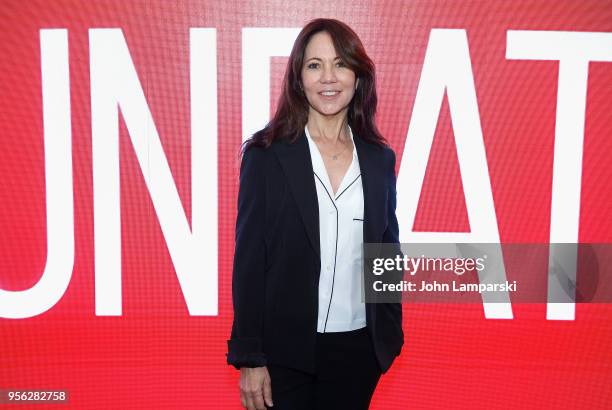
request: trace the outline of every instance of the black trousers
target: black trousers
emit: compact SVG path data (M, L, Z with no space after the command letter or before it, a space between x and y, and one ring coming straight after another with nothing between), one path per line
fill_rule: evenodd
M345 332L317 333L316 358L316 373L312 374L285 367L273 365L268 365L268 369L271 379L272 388L273 410L355 410L368 409L371 398L381 375L381 371L375 356L372 344L366 328Z

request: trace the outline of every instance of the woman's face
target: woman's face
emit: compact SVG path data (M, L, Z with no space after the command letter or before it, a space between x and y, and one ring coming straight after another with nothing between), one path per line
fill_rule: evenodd
M324 116L346 115L350 103L355 92L356 84L355 73L347 67L337 54L330 36L327 32L319 32L311 37L304 54L304 61L301 74L303 89L310 106L309 116L313 114L313 110Z

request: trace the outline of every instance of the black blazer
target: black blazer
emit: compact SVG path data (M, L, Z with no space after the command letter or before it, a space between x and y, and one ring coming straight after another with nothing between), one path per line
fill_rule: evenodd
M227 362L238 368L264 366L268 364L282 365L311 373L315 372L315 347L318 311L318 284L320 272L320 255L318 202L308 143L304 131L294 143L278 139L269 148L251 147L245 153L241 162L232 292L234 312L234 319L228 347ZM395 155L392 149L369 143L355 135L354 141L360 164L364 198L364 219L363 228L364 242L399 243L398 223L395 214L396 196ZM400 303L366 303L367 328L382 371L386 372L403 346L402 311Z

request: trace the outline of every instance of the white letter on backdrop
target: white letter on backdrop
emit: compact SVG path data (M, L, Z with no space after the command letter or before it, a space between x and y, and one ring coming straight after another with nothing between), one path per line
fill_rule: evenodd
M400 223L401 242L410 243L496 243L500 241L478 108L466 32L462 29L432 29L430 36L398 177L398 219ZM457 154L471 232L414 232L413 228L430 152L445 90L447 94L457 150ZM501 303L487 303L487 294L482 294L485 318L509 319L513 317L507 291ZM494 280L503 282L507 276L502 262ZM501 247L497 247L495 258L502 261Z
M121 315L121 228L120 224L119 139L118 108L122 112L133 146L156 212L190 315L216 315L218 307L217 234L217 120L216 33L214 29L194 29L190 31L191 53L191 67L192 223L191 231L182 206L162 145L121 29L89 29L90 60L94 205L96 315Z
M68 42L68 33L66 29L42 29L40 33L44 147L45 158L46 208L47 234L47 258L44 271L38 283L29 289L21 291L9 291L0 289L0 318L27 318L43 313L55 305L64 294L70 281L74 264L74 226L72 160Z
M562 300L567 301L547 303L547 320L575 320L575 296L577 244L570 247L566 244L576 244L578 240L583 147L588 71L589 61L612 62L612 33L547 31L509 30L507 36L506 59L559 61L559 70L555 132L551 210L548 299L557 301Z

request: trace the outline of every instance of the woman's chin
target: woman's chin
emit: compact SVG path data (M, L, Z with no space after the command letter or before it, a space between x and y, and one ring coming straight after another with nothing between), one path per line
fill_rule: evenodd
M345 115L347 111L347 107L337 107L339 106L331 107L320 106L318 107L313 107L314 111L315 111L320 115L324 117L332 117Z

